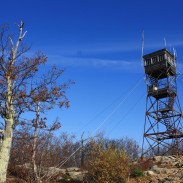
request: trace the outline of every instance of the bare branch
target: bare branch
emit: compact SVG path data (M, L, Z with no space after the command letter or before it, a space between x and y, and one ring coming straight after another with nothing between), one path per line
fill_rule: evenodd
M0 122L0 123L4 128L5 126L3 122Z
M14 48L14 44L12 38L9 36L10 41L12 46L12 51Z
M20 25L17 24L19 28L19 37L16 43L16 45L14 49L12 55L13 53L12 63L14 63L18 49L20 43L24 37L27 32L26 30L23 34L22 31L23 33L23 28L24 24L22 20L20 23Z
M27 32L28 31L25 31L21 38L22 39L23 39L25 35Z

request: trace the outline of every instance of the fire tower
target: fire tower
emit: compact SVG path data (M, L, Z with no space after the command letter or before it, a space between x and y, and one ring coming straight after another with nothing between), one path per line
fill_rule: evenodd
M142 156L154 155L177 154L182 154L183 149L181 147L181 143L183 135L182 130L183 130L181 122L182 114L177 93L177 86L176 81L177 77L176 68L176 59L174 55L170 53L167 49L162 49L149 54L143 56L145 73L146 75L147 95L146 102L146 109L144 129L143 145L143 149Z

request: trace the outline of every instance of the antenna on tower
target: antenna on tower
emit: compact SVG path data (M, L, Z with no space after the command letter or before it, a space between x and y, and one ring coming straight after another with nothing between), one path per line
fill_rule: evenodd
M166 49L166 38L164 36L164 41L165 47Z
M144 48L144 29L142 32L142 46L141 59L141 64L143 67L143 62Z
M177 57L177 53L175 48L173 46L173 54L175 58Z
M176 65L176 61L177 53L175 48L173 46L173 52L175 65Z

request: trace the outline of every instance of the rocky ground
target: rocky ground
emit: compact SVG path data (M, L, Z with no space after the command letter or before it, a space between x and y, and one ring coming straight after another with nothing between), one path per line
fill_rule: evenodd
M144 173L145 176L143 177L130 178L127 182L128 183L183 183L183 157L173 156L154 156L156 157L152 157L145 160L142 164L147 170ZM61 173L66 174L73 180L81 181L81 183L86 172L82 172L77 168L71 168L69 169L61 169L57 171L59 172L63 172ZM60 177L61 179L63 178L61 177Z
M183 183L183 157L171 156L156 156L147 159L141 162L142 167L146 169L146 171L144 171L144 177L129 178L127 182L128 183ZM58 182L65 182L64 180L68 180L66 182L75 182L73 183L83 182L83 179L86 173L86 171L81 171L79 168L75 167L65 169L61 169L53 167L48 168L45 172L48 178L52 174L56 175L55 179L56 178ZM15 177L11 178L10 176L7 182L9 183L13 183L17 182L22 183L26 183L26 181L20 180L15 181L16 179Z
M183 183L183 159L182 157L172 156L156 156L148 159L150 165L149 170L145 171L144 173L148 178L149 176L149 183Z

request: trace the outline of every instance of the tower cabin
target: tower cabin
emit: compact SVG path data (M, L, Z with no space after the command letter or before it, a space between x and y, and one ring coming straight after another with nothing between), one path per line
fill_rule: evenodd
M176 65L175 60L176 60L175 56L170 53L167 49L162 49L157 51L143 56L144 60L145 73L150 76L154 78L159 79L164 78L170 76L175 76L176 74Z
M175 60L176 60L175 56L172 54L166 49L162 49L160 50L159 50L149 54L143 56L144 61L144 65L145 73L149 79L150 83L148 87L148 94L149 96L153 96L154 98L159 99L167 97L174 95L176 95L176 93L173 87L171 85L170 87L170 82L168 80L169 77L175 77L176 75L176 64Z

